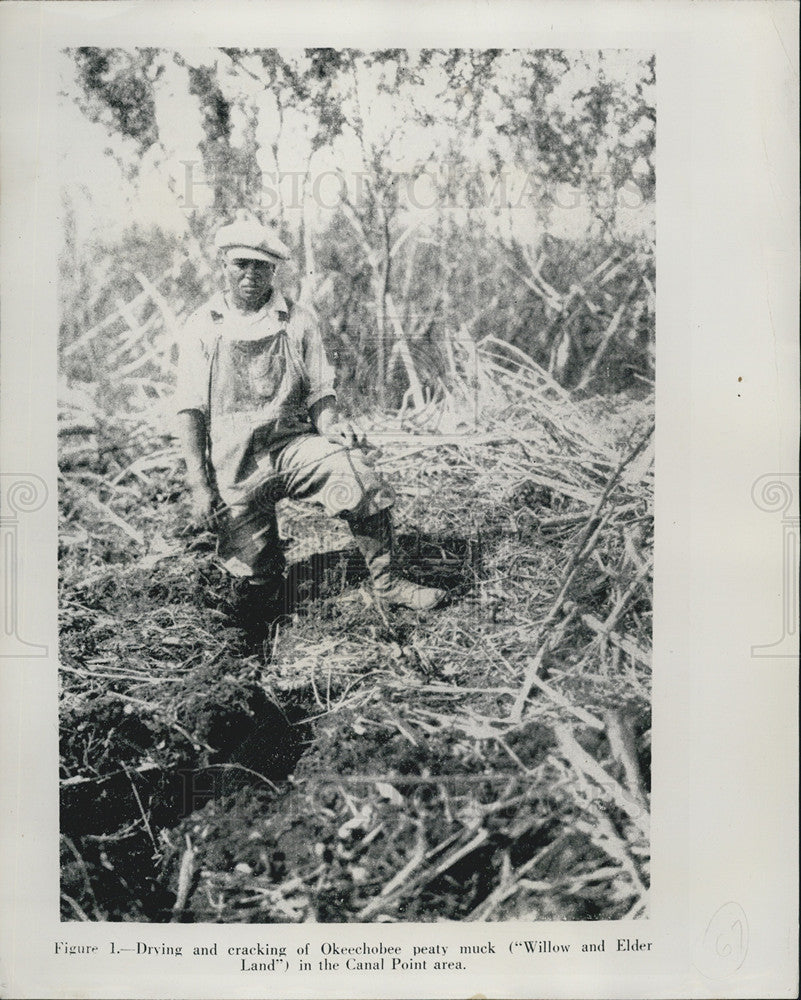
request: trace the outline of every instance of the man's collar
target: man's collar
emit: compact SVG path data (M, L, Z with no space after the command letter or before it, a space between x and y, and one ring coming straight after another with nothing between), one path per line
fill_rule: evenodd
M254 319L257 315L278 314L279 321L286 322L289 317L288 305L284 296L279 290L274 288L271 299L258 312L253 314ZM210 313L222 316L226 313L237 313L227 303L223 292L219 291L212 296L207 305Z

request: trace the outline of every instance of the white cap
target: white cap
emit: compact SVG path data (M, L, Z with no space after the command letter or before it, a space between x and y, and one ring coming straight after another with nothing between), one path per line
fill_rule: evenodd
M224 252L227 259L240 258L262 260L277 263L288 260L291 255L289 248L278 238L274 231L263 225L254 217L238 217L234 222L221 228L215 236L215 247Z

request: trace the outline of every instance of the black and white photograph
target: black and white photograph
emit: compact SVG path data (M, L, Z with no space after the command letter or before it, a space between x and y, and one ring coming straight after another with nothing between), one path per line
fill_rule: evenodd
M413 5L397 0L2 0L0 13L0 983L8 1000L217 1000L449 1000L789 998L797 995L799 519L799 0L429 0Z
M61 919L249 923L635 919L648 916L655 364L655 57L640 50L358 49L77 49L61 52L60 166L63 238L59 278L59 535Z

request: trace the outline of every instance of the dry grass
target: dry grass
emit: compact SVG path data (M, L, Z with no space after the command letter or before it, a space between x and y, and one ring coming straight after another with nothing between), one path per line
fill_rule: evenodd
M236 590L216 567L207 536L186 536L178 454L143 415L101 420L74 402L65 424L61 538L63 895L66 917L241 921L621 918L645 915L647 906L652 552L652 401L575 401L526 356L490 337L478 344L454 341L451 380L424 409L369 422L373 459L395 485L401 560L411 577L449 586L449 605L432 614L385 613L358 583L363 573L345 529L298 505L284 504L280 519L292 568L265 665L247 651L232 612Z

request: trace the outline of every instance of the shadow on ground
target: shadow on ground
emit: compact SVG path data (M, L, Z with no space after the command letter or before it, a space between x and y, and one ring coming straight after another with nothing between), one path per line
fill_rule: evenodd
M396 536L396 559L399 572L419 585L443 588L448 592L448 600L453 601L468 593L481 573L482 564L480 540L456 536L441 536L405 533ZM301 613L322 597L328 597L345 592L349 588L368 582L368 573L362 556L354 546L314 554L289 566L278 600L277 614Z
M310 712L309 696L298 693L289 704L276 705L257 682L257 673L244 687L248 696L237 704L224 696L218 674L203 675L202 670L192 672L184 682L187 687L176 730L188 736L181 746L179 766L142 768L124 762L159 757L153 728L137 713L120 714L119 706L99 697L85 719L103 731L113 726L126 751L118 769L97 779L64 784L61 789L62 891L67 902L63 919L140 919L157 922L170 921L175 895L165 889L159 862L163 847L156 838L207 805L246 793L264 800L265 811L280 812L282 791L275 785L288 777L315 738L311 725L303 722ZM241 630L242 647L231 650L226 670L236 669L237 657L257 656L269 671L269 640L276 623L290 615L312 616L322 599L338 597L367 582L368 574L360 553L353 546L314 554L291 564L271 605L245 609L254 620L243 620L241 602L232 602L228 625ZM469 592L481 570L481 549L475 540L401 533L396 539L398 569L418 584L446 588L451 601ZM87 899L91 900L93 912L86 913Z

